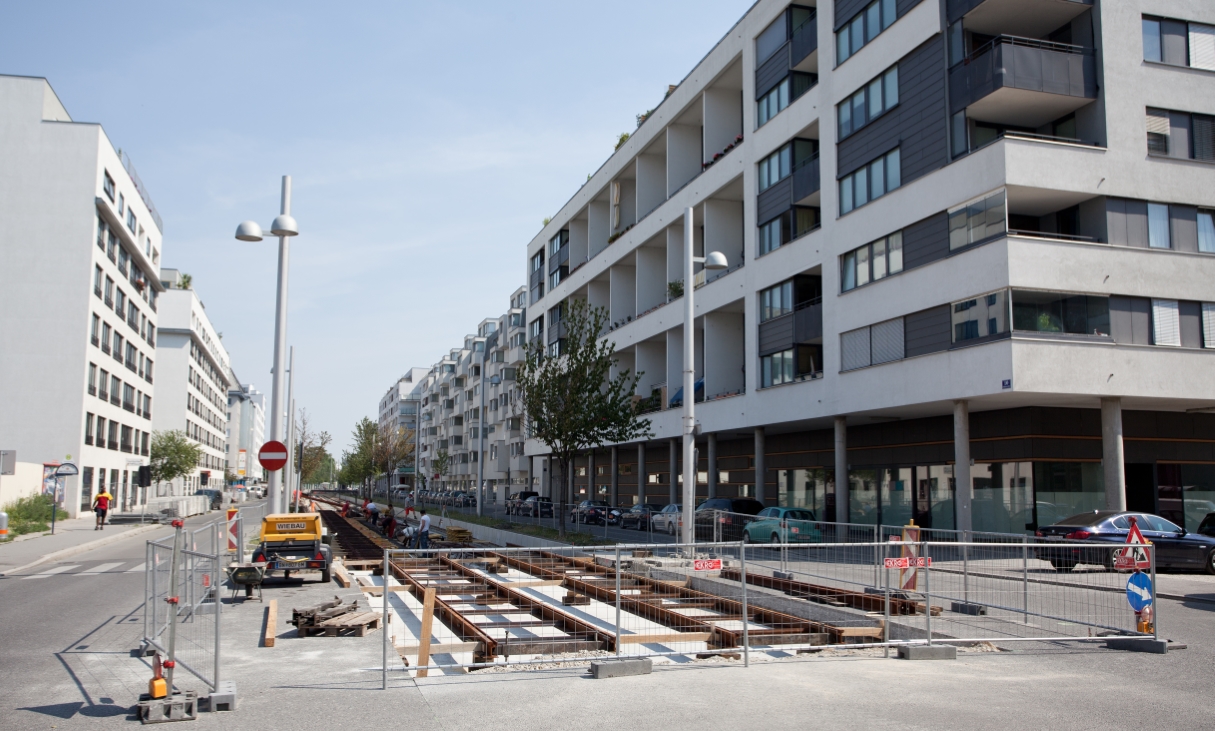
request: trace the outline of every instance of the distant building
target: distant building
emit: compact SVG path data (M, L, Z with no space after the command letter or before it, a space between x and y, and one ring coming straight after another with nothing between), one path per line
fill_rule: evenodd
M228 422L226 451L228 470L236 476L237 481L248 485L259 484L267 479L257 460L258 451L265 440L265 395L250 384L241 384L233 372L230 379L231 385L228 392Z

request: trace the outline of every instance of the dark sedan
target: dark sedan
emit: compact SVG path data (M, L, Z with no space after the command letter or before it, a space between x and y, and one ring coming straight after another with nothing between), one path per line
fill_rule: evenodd
M1039 529L1035 535L1048 540L1097 542L1115 544L1125 544L1133 517L1144 537L1155 546L1157 552L1156 563L1157 569L1203 570L1215 575L1215 536L1189 532L1159 516L1131 511L1094 511L1076 515ZM1039 559L1048 560L1057 569L1067 571L1082 563L1113 568L1117 547L1078 547L1072 548L1038 548L1035 552Z
M621 520L621 529L634 528L638 530L645 530L649 528L650 524L651 516L661 510L662 506L654 504L637 504L623 512Z
M550 498L536 495L533 495L524 499L519 506L515 508L514 514L529 517L553 517L553 504Z
M576 505L571 512L571 519L574 523L595 524L605 524L607 513L610 507L606 502L595 500L585 500Z

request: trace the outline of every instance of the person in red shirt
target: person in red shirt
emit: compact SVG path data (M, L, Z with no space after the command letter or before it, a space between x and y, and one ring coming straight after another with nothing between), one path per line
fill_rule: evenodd
M95 530L102 530L112 499L112 495L106 491L103 487L101 492L97 495L92 505L94 511L96 515L96 521Z

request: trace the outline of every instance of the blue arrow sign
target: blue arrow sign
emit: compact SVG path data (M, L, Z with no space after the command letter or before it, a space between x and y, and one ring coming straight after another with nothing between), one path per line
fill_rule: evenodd
M1126 588L1127 599L1132 609L1136 612L1141 611L1153 603L1153 589L1151 579L1146 573L1133 573L1128 580Z

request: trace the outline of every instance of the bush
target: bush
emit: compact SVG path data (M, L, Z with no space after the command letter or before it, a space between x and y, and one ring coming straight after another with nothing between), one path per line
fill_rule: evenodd
M14 536L49 530L52 517L52 500L50 495L41 494L19 499L5 506L4 511L9 515L9 535ZM67 512L59 508L57 519L62 520L68 517Z

